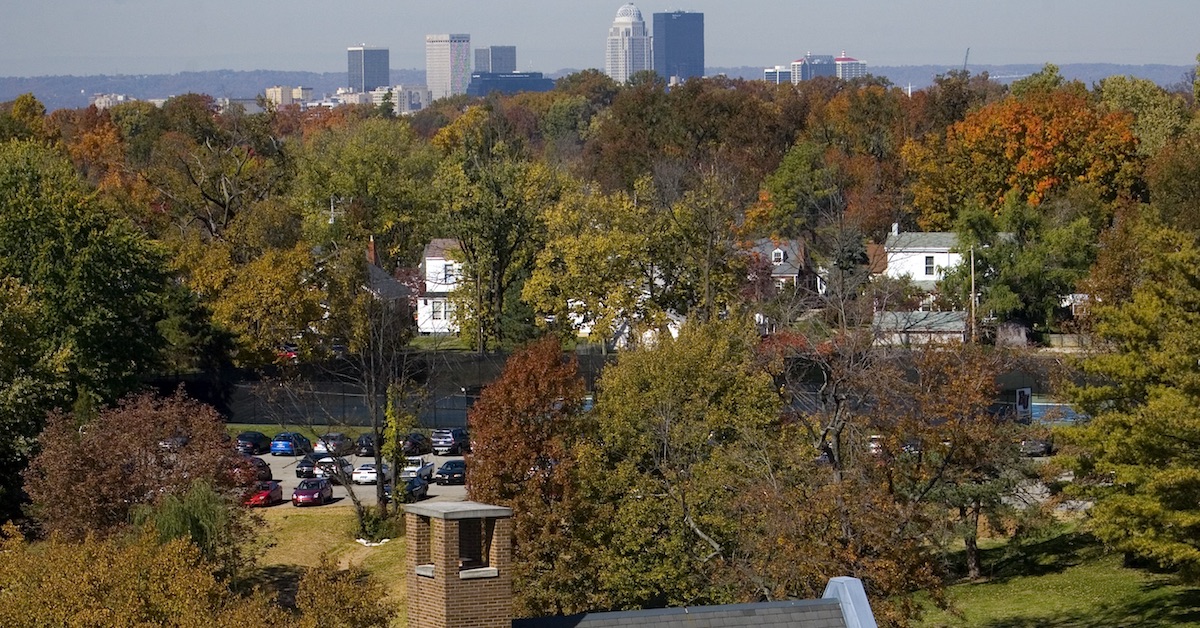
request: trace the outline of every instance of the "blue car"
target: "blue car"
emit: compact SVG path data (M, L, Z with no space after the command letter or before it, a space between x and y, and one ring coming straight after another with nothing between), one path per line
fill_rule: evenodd
M271 441L270 452L273 456L283 455L294 456L312 452L312 445L309 439L302 434L291 432L283 432L275 436Z

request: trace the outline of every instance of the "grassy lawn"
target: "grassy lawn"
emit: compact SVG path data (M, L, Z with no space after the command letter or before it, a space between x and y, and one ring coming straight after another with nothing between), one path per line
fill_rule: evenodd
M920 625L931 627L960 626L981 626L993 628L1071 627L1092 628L1115 626L1200 626L1200 589L1180 585L1169 575L1123 566L1121 556L1105 553L1098 543L1088 535L1067 529L1045 540L1013 548L1002 546L985 551L985 564L991 577L985 582L959 584L948 588L948 596L956 613L932 610Z
M258 561L261 571L260 584L277 591L285 602L289 595L294 596L296 584L305 567L317 566L323 553L328 554L340 568L353 565L363 568L384 584L391 600L397 603L401 609L392 626L405 626L404 602L406 598L404 571L405 543L402 537L376 547L365 547L353 540L355 518L352 505L333 505L300 509L285 505L261 511L266 524L262 535L264 550Z

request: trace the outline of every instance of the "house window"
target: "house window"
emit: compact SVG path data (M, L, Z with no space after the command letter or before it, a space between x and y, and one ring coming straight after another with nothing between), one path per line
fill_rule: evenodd
M772 263L777 265L782 264L785 258L785 252L780 249L775 249L772 253Z
M431 318L434 320L443 320L444 316L444 302L439 300L434 300L431 305L432 305L432 314Z
M456 277L456 270L454 264L448 263L443 266L443 283L447 284L455 282Z
M925 276L933 276L935 272L934 256L925 256Z

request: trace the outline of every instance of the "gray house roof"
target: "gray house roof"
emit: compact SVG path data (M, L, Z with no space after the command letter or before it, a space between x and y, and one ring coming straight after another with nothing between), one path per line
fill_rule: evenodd
M391 301L410 298L412 291L407 285L399 281L377 266L368 263L368 283L367 287L377 298L387 301Z
M846 628L847 624L838 599L815 599L743 604L623 611L513 620L512 628Z
M874 327L881 331L895 331L929 333L961 333L967 329L968 313L959 311L935 312L918 311L902 312L886 311L888 312L877 312L874 317Z
M806 270L809 264L804 243L798 240L775 240L768 238L762 238L755 241L748 251L766 261L772 263L772 277L779 278L787 277L793 279L798 277ZM773 255L776 250L781 251L783 260L778 263L774 262Z
M889 234L884 246L888 252L903 251L949 251L958 246L958 237L956 233L950 232L904 232L896 234Z

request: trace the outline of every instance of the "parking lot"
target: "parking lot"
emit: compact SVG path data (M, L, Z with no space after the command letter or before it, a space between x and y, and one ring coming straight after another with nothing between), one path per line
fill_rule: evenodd
M290 501L292 492L302 479L296 476L295 467L301 456L273 456L268 453L258 456L271 466L273 479L281 482L285 502ZM461 501L466 499L466 491L463 485L439 485L433 483L429 484L428 501ZM374 485L353 485L352 487L359 499L367 503L374 504L376 492ZM334 483L334 503L349 503L347 488ZM442 456L427 454L424 458L433 462L435 472L446 460L461 459L461 456ZM348 455L345 458L357 468L360 464L374 462L374 458ZM292 508L289 502L279 507Z

